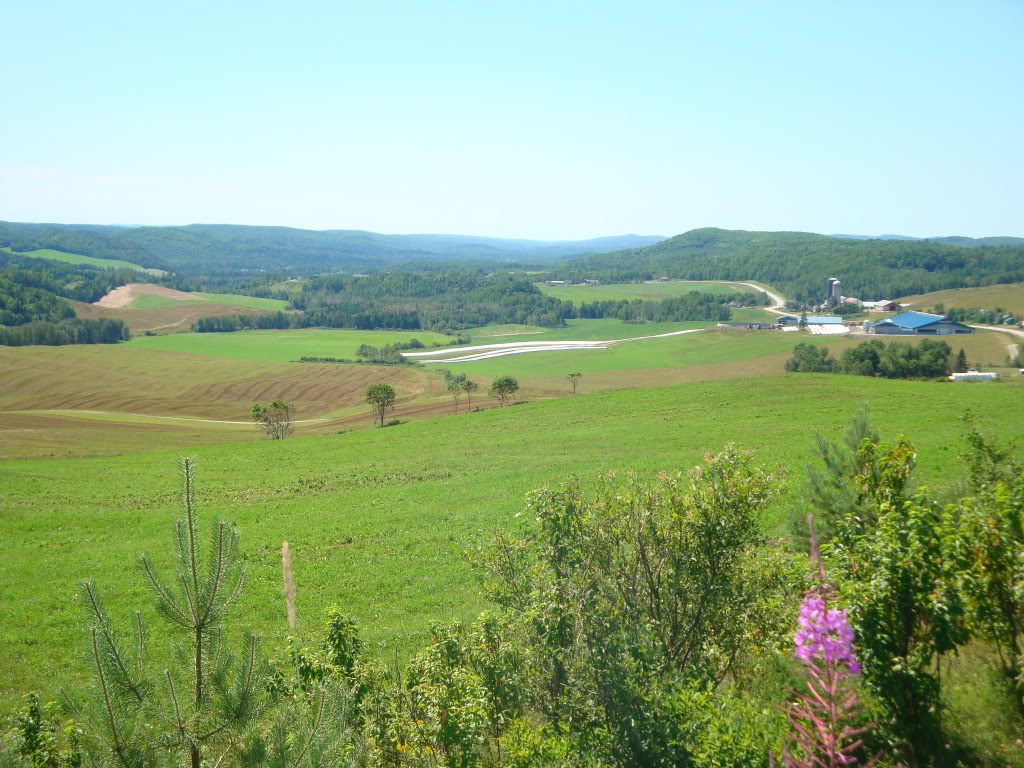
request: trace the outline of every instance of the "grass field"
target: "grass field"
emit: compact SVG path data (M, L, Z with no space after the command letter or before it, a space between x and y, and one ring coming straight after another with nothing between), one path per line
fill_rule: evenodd
M619 344L606 349L533 352L470 362L431 364L485 379L505 375L517 376L521 384L535 394L564 393L569 386L563 378L571 370L585 374L579 385L586 391L667 384L780 372L796 344L802 342L826 345L837 355L844 349L864 341L865 337L811 337L806 334L710 328L699 333ZM500 343L520 341L595 340L651 335L689 328L707 327L709 323L624 324L616 320L571 320L569 328L552 329L548 333L473 339L482 343ZM999 333L979 332L949 340L954 351L964 348L971 362L987 367L1002 367L1005 363L1010 336ZM919 342L917 337L878 337L885 341Z
M535 352L480 361L411 367L294 363L301 356L353 357L360 343L382 344L416 337L429 344L435 334L314 329L137 337L127 344L0 348L0 457L104 455L259 438L248 422L251 403L281 397L298 406L298 418L323 420L300 425L304 435L371 426L372 415L364 401L366 387L379 381L393 384L400 396L393 416L402 420L432 418L453 408L437 370L443 368L466 373L482 386L473 406L488 408L496 403L483 395L493 376L514 375L521 381L520 400L565 396L570 388L564 376L570 371L582 372L581 393L780 373L796 342L827 343L835 353L861 340L714 328L698 333L626 343L606 349ZM702 323L632 325L613 320L581 320L569 327L526 336L528 340L603 339L670 331ZM953 339L954 349L963 346L971 362L987 368L1005 361L1009 336L985 332ZM520 335L474 337L485 343L524 340ZM103 310L107 312L160 313L168 308L149 310ZM242 424L222 425L184 419L238 421Z
M900 303L912 304L908 309L928 310L940 303L946 307L994 309L998 307L1013 313L1024 313L1024 283L1012 283L973 288L954 289L904 297L899 299Z
M752 288L743 284L714 281L646 281L648 282L592 285L549 285L541 282L536 286L547 295L576 303L604 300L661 299L680 296L693 291L725 295L737 292L754 292Z
M239 444L189 446L199 465L199 501L204 522L217 514L239 523L249 580L247 591L235 614L240 628L252 628L266 636L268 649L281 647L287 630L280 593L280 543L287 537L294 552L301 636L317 631L321 609L334 602L357 617L374 653L388 659L423 642L430 619L471 616L484 606L462 553L489 537L493 530L513 528L527 492L575 474L587 481L609 469L634 470L646 477L694 465L703 454L729 443L756 450L759 460L788 466L790 489L799 488L813 428L837 437L854 411L865 401L884 436L907 432L920 450L919 480L941 485L958 478L959 416L969 407L1004 439L1024 439L1024 419L1019 419L1024 388L1008 384L976 385L878 380L860 377L775 374L742 379L583 395L414 423L387 429ZM10 704L27 689L72 684L82 679L83 615L74 597L76 583L87 576L96 580L114 616L124 621L137 606L152 620L152 600L132 563L140 551L151 551L159 567L168 567L170 526L177 511L176 451L159 451L118 457L3 462L4 512L0 519L6 558L0 592L6 619L0 627L0 702ZM795 501L791 492L773 510L765 525L775 531ZM148 370L153 380L172 371ZM154 654L168 653L157 641Z
M241 308L246 308L273 311L282 311L287 308L288 302L284 300L229 294L221 294L200 292L188 294L197 297L194 301L177 299L149 294L140 294L130 303L129 308L136 309L148 309L186 304L200 304L209 302Z
M126 261L91 257L82 255L67 253L50 249L41 249L28 252L17 252L5 247L0 250L20 256L60 261L75 264L82 264L104 268L126 268L148 273L154 275L166 275L165 271L153 268L148 268Z
M378 346L417 339L427 345L434 343L449 344L453 337L427 331L367 331L332 329L295 329L278 331L243 331L231 333L197 333L133 338L127 346L136 348L251 360L280 361L294 361L304 356L315 357L355 358L358 347L363 344Z

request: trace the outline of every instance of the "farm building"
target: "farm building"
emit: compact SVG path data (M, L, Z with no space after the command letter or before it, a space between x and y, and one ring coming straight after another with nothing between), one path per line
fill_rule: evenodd
M843 318L837 315L825 314L807 314L807 326L843 326ZM800 318L795 314L781 314L775 322L782 326L800 326Z
M900 309L900 306L898 302L887 300L881 300L877 301L865 301L861 303L864 309L879 311L896 311Z
M944 316L928 313L909 311L875 322L865 321L864 330L869 333L886 334L912 334L945 335L973 333L974 329L964 324L948 319Z
M982 372L971 370L966 372L956 373L951 374L948 378L953 381L972 381L995 380L998 378L998 374L994 372Z

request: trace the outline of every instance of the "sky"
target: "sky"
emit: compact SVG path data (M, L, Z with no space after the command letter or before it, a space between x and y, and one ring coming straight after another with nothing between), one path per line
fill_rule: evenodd
M453 0L138 2L4 2L0 84L0 220L161 225L220 223L559 239L632 233L670 236L697 227L865 234L1024 236L1024 0L751 1Z

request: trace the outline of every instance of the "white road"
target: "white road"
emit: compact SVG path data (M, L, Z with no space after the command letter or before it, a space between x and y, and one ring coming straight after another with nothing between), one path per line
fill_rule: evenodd
M402 353L405 357L422 358L446 355L457 355L436 360L424 359L422 363L443 363L468 362L515 354L545 351L562 351L586 349L606 349L610 346L618 344L649 339L675 336L703 331L704 329L691 329L647 336L608 340L589 340L535 341L513 342L469 346L452 349Z
M1002 332L1022 337L1024 337L1024 330L1019 329L1011 326L974 325L969 326L973 328L996 331Z

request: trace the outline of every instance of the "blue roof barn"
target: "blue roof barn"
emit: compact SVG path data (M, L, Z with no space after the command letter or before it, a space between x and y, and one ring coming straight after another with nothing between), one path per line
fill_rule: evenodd
M942 315L921 312L907 311L876 322L865 322L864 328L868 333L887 334L912 334L945 335L974 333L974 329L964 324L948 319Z

